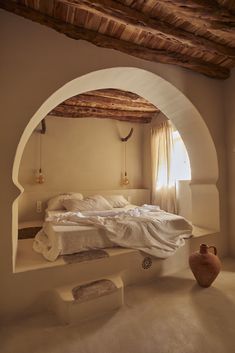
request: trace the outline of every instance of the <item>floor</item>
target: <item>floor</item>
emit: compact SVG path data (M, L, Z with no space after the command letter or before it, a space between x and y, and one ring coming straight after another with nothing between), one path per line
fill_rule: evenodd
M134 353L235 353L235 261L226 260L223 265L223 270L212 287L205 289L198 287L189 270L181 272L169 277L160 278L149 284L134 286L125 289L125 306L120 310L104 317L75 326L60 326L53 315L39 315L5 325L0 331L0 352L9 353Z

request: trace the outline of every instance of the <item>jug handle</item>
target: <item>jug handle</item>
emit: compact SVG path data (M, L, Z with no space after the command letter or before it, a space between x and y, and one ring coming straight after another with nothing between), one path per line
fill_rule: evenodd
M208 249L213 248L215 256L216 254L217 256L217 248L214 246L209 246Z

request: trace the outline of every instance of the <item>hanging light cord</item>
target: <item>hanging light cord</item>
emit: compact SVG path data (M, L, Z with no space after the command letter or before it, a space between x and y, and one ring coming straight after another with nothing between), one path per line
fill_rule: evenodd
M42 136L40 132L39 143L39 171L41 174L42 170Z

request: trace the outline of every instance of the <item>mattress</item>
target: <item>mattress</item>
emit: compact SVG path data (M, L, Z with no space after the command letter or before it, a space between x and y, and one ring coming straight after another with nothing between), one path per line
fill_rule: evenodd
M50 243L54 245L60 252L61 255L70 254L76 252L92 249L96 249L108 247L112 247L113 244L107 237L104 230L97 228L93 226L77 225L72 225L68 226L64 225L57 225L50 222L45 222L43 229L48 238Z

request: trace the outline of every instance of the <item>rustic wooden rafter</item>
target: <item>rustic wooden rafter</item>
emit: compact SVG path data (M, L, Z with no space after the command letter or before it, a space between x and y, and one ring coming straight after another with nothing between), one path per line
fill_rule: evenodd
M105 108L110 110L114 109L115 110L125 111L129 111L133 110L137 112L141 112L143 111L148 112L151 114L157 111L156 107L145 101L143 102L138 101L126 100L126 96L122 99L116 97L114 92L112 96L108 97L100 95L96 95L91 93L87 93L85 94L81 94L72 98L71 98L64 102L65 106L73 108L75 106L80 108L89 106L91 108L96 108L100 109Z
M0 0L0 7L6 10L52 28L74 39L83 39L101 47L115 49L146 60L177 65L188 68L214 78L228 78L230 69L235 65L235 16L233 6L234 1L230 0L138 0L55 0L51 1L39 0L18 0L12 1Z
M96 0L95 2L90 0L68 0L70 1L63 0L63 1L69 9L82 11L86 13L92 14L97 17L107 18L109 20L124 26L128 25L129 31L135 31L136 29L142 31L143 36L149 33L154 36L157 36L159 40L163 40L168 46L170 51L181 52L183 45L186 54L187 54L186 50L191 50L191 55L194 56L193 49L195 52L195 57L203 55L203 52L207 53L212 51L214 60L216 56L219 62L225 59L223 55L231 56L231 60L235 58L235 54L233 50L225 46L214 43L204 38L198 40L196 36L186 32L184 30L176 28L173 30L161 20L156 21L151 19L146 15L131 8L122 5L113 0ZM68 11L63 11L63 7L60 8L55 12L48 11L49 16L53 14L58 18L63 19L69 23L75 23L72 19L72 11L70 17ZM91 24L88 28L86 22L81 19L81 24L88 29L94 29ZM137 40L140 39L136 35ZM60 0L56 0L60 3Z
M89 117L93 116L98 118L100 117L109 118L116 117L114 118L120 117L120 118L124 117L131 118L149 118L151 119L155 113L143 111L135 111L114 109L102 108L89 107L89 106L84 107L76 106L72 106L62 103L52 111L58 115L58 116L77 117ZM49 114L52 115L52 113Z
M96 118L113 119L123 121L143 123L150 123L153 117L156 117L160 110L143 98L131 92L114 89L100 89L102 90L93 91L78 95L68 99L56 107L48 114L49 116L69 118Z
M66 110L62 111L55 110L49 114L48 115L52 117L59 118L57 117L68 118L88 118L105 119L109 119L127 122L146 124L150 123L152 121L152 117L145 117L141 116L141 115L137 116L134 114L130 114L127 112L123 112L120 114L119 110L117 113L119 114L115 115L116 114L109 115L107 111L106 110L99 112L101 111L95 110L86 110L85 112L81 111L76 113L70 113L65 109Z
M231 1L229 0L173 0L142 0L138 1L122 0L117 0L119 3L137 10L154 19L162 21L171 25L175 28L180 28L187 32L191 33L198 38L206 38L213 43L220 43L232 48L235 48L234 26L235 20L234 13L232 13L227 9L220 6L223 3ZM234 4L234 0L230 2Z

